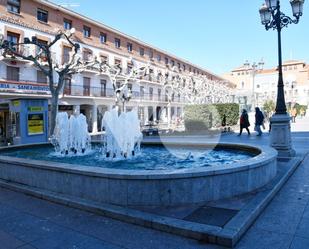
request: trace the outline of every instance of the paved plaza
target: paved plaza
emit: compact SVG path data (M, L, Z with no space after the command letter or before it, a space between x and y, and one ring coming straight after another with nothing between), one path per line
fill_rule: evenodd
M94 248L115 249L119 248L134 249L150 248L167 249L197 248L218 249L223 247L201 243L197 241L166 233L126 223L39 199L5 189L0 187L0 249L21 248L25 249L38 248L46 249L53 248L77 249L82 248L87 249ZM295 248L304 249L309 248L309 156L307 156L292 176L240 241L235 248L262 249L276 249ZM298 155L305 155L309 150L309 118L297 119L297 123L292 125L293 143ZM221 136L221 142L236 142L263 145L268 143L270 135L266 133L261 137L256 137L254 133L250 136L244 133L240 138L233 134ZM191 139L207 139L202 137Z

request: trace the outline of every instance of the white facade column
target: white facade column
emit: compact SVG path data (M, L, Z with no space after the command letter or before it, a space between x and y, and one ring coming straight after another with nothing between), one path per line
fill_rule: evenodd
M167 107L167 117L168 125L172 124L171 123L171 107L169 104Z
M153 121L156 122L157 120L157 106L153 106L152 109L153 107Z
M73 105L73 114L75 115L79 115L80 113L80 105Z
M92 107L92 133L96 133L98 132L97 125L97 106L95 103Z
M149 121L149 117L148 106L145 106L144 109L144 124L148 123Z

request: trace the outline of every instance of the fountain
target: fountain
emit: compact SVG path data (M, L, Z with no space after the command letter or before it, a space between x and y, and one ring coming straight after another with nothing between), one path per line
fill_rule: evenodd
M115 108L110 111L105 112L102 122L102 130L105 130L104 141L103 153L108 159L109 157L116 158L126 158L134 156L140 151L140 144L142 140L142 134L140 130L140 122L138 118L137 111L133 110L127 113L123 112L118 116L118 108Z
M61 112L57 114L55 130L50 142L54 145L56 152L63 155L74 154L84 154L86 151L91 149L90 137L88 131L88 126L86 121L86 117L82 114L77 115L71 115L69 119L67 112Z
M85 153L91 146L85 115L68 117L67 113L59 113L57 117L57 123L52 142L58 154L65 155L71 154L76 156L66 156L58 157L52 155L53 148L49 145L32 145L0 148L0 179L46 190L56 193L98 202L126 206L172 206L196 204L236 196L253 191L263 186L276 176L277 168L277 153L273 148L235 144L231 144L177 141L173 142L153 142L143 143L141 152L140 145L142 137L136 110L118 115L118 109L116 108L104 114L102 125L106 133L103 142L103 151L101 143L93 144L92 153Z

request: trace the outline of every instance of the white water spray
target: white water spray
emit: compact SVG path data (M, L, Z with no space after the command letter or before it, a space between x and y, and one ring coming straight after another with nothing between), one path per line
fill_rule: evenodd
M69 119L67 112L61 112L57 114L55 130L53 135L51 141L55 148L56 152L63 154L67 154L71 153L76 154L82 154L86 152L86 150L90 150L91 146L90 140L90 136L88 132L88 126L86 120L86 118L82 113L77 116L72 115Z
M102 122L102 129L105 130L103 154L108 158L128 158L133 156L140 151L140 144L142 140L142 134L140 130L140 122L138 117L136 109L126 113L122 112L119 116L117 108L115 108L110 111L105 112Z

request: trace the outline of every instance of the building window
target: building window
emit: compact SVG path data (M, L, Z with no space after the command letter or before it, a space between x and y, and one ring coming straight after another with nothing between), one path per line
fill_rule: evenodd
M17 51L17 46L14 45L19 43L19 41L20 35L16 33L8 32L7 33L7 39L10 44L10 45L14 51Z
M158 89L158 101L161 101L161 89Z
M83 53L83 60L86 61L90 61L92 58L92 52L89 50L84 50Z
M20 68L16 67L7 66L7 80L18 81L19 81L19 69Z
M83 33L84 37L89 38L90 38L91 34L91 28L87 26L83 26Z
M114 40L115 44L116 49L117 48L120 48L121 46L121 40L119 38L115 38L115 42Z
M140 56L144 56L144 48L139 48L139 52Z
M174 66L175 65L175 61L173 60L171 60L171 65Z
M40 54L40 57L39 57L42 61L46 62L47 60L47 55L45 51L38 46L36 47L37 49L37 54L41 53ZM43 40L39 39L37 39L37 43L41 45L42 46L43 46L47 47L48 45L48 41Z
M160 62L161 60L161 55L159 53L157 56L157 61Z
M70 47L64 46L63 49L63 63L68 63L70 59L70 55L71 49Z
M70 30L72 27L72 21L65 18L64 19L64 29L66 30Z
M166 56L165 58L165 64L167 65L169 62L169 60Z
M127 74L130 74L132 72L133 68L133 64L131 63L127 63Z
M106 87L107 81L103 79L100 80L101 88L101 97L106 97Z
M83 95L86 96L90 96L90 78L88 77L83 77Z
M47 23L48 21L48 11L44 10L39 8L37 11L37 20L39 20L39 21Z
M127 48L128 52L132 52L133 51L133 47L132 43L127 43Z
M183 71L186 71L186 65L183 64Z
M37 82L40 83L47 83L47 76L42 72L44 71L38 70L37 71Z
M132 91L133 87L132 83L128 83L127 87L129 91L133 92Z
M181 68L181 64L179 63L177 63L178 69L180 69Z
M101 32L100 35L100 42L102 43L106 43L107 41L107 35L106 34Z
M143 100L144 96L144 86L140 86L140 96Z
M151 50L149 50L149 58L152 59L153 59L153 51Z
M151 86L149 89L149 99L152 100L153 100L153 89Z
M11 0L7 1L7 9L9 12L20 13L20 0Z
M100 55L101 63L106 64L108 63L108 56L102 55Z
M114 62L115 65L117 66L121 66L121 60L119 59L115 59Z
M64 94L69 95L71 95L72 86L71 82L72 84L72 80L71 77L65 77L64 82L65 82L64 85Z

